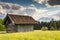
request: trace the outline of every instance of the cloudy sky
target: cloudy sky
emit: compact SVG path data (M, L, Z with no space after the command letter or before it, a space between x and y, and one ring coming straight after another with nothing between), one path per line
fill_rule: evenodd
M49 21L53 18L56 20L60 20L60 0L0 0L0 4L1 8L5 11L4 12L9 13L22 14L32 16L35 20L42 21ZM4 11L0 11L2 12ZM1 7L1 5L2 5L2 6ZM7 7L6 8L6 6L7 6ZM9 11L6 11L7 10Z

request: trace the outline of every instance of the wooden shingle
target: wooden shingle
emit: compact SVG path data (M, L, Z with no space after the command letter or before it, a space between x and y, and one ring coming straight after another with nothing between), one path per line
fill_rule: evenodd
M38 24L38 22L31 17L30 16L18 15L8 14L8 17L12 19L15 25L16 24Z

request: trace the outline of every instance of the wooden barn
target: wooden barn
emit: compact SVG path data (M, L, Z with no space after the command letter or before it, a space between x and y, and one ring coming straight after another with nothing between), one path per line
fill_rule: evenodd
M33 29L35 24L37 24L39 23L32 18L33 17L28 16L20 15L8 14L7 15L4 20L4 24L6 25L6 30L8 33L17 32L24 32L33 31L35 29Z

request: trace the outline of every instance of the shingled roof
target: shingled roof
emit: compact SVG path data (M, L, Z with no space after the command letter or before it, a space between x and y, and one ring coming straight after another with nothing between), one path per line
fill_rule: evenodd
M18 15L8 14L8 16L10 19L11 20L15 23L13 24L38 24L38 22L31 17L30 16Z

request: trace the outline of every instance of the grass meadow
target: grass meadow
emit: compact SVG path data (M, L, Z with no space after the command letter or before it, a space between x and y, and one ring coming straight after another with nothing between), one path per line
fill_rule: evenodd
M14 33L10 33L0 34L0 40L60 40L60 31L46 31L36 30L32 32L26 32Z

